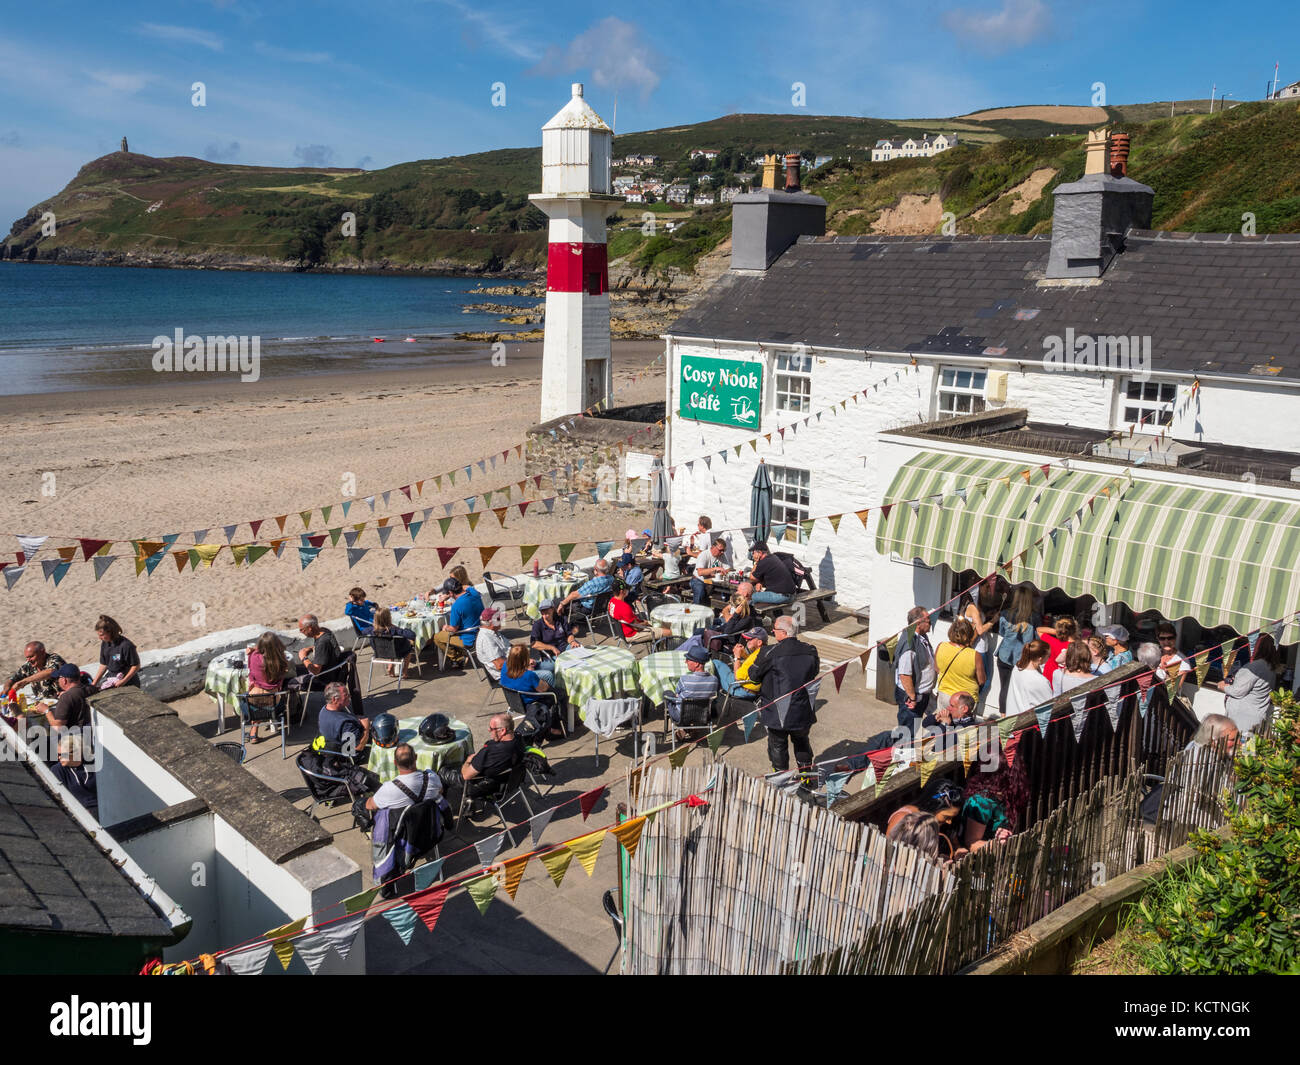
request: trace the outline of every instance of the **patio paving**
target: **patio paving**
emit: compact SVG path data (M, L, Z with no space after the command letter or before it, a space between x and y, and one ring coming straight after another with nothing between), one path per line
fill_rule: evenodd
M617 939L600 901L605 889L617 889L619 848L607 838L590 879L575 861L557 890L541 862L530 862L514 901L501 891L482 917L465 892L453 892L432 934L419 924L408 947L384 919L371 919L364 927L369 973L595 973L617 970ZM626 773L632 762L634 740L630 733L602 743L597 761L594 736L579 720L574 734L545 748L555 775L528 798L534 812L565 802L545 830L543 844L570 839L614 822L618 803L627 802ZM375 690L364 699L367 716L387 711L402 719L443 712L470 725L476 750L488 737L488 718L505 705L500 694L485 708L486 684L476 672L453 670L441 675L429 645L421 676L408 676L398 694L394 680L375 673ZM867 692L861 669L851 664L838 694L829 676L822 683L811 739L818 759L862 751L864 738L895 724L895 708ZM244 767L305 812L311 804L293 758L315 736L316 696L305 723L291 730L288 757L282 760L277 737L248 748ZM830 623L817 621L800 638L817 644L823 667L858 654L867 647L861 624L849 613L832 607ZM455 877L482 867L472 844L501 830L499 820L466 821L443 840L444 876ZM769 771L764 730L758 726L746 744L739 724L726 731L717 757L756 775ZM239 740L237 712L228 706L225 734L216 736L214 701L204 693L171 703L183 720L213 742ZM370 842L354 827L348 808L317 809L316 816L340 849L370 873ZM602 783L610 786L584 823L575 798ZM662 716L656 709L645 726L662 750ZM530 834L522 829L520 845L500 852L502 858L534 850ZM527 630L513 618L502 631L512 641L527 637ZM701 742L687 764L707 763L711 754ZM517 802L506 809L507 815L522 820L528 814ZM362 651L360 675L364 687L370 654ZM744 712L731 709L729 721Z

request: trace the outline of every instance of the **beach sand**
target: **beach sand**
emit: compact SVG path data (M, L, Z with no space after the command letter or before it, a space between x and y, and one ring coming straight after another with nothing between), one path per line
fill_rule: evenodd
M49 544L5 598L0 625L0 664L5 676L21 662L22 646L31 638L82 664L97 660L98 642L92 628L99 613L112 615L141 650L172 646L217 631L252 624L292 629L301 613L341 617L348 588L358 584L384 605L427 590L444 575L433 547L620 539L627 528L648 525L647 510L579 505L573 516L561 500L550 517L539 504L523 518L512 508L503 529L489 512L471 534L463 520L454 522L445 541L432 519L413 544L398 514L453 501L464 514L463 497L517 482L525 476L523 459L499 457L538 422L541 343L510 344L504 368L456 357L438 365L273 379L250 383L178 373L165 382L99 391L0 397L0 428L9 458L0 472L0 496L7 501L0 551L10 559L18 547L14 534L51 536ZM207 543L225 544L221 526L264 517L260 538L279 535L273 517L287 513L290 539L280 559L269 553L252 567L235 567L227 550L208 568L180 573L170 556L151 575L136 576L131 558L119 558L98 583L81 553L57 588L40 573L39 558L52 558L63 537L138 538L183 531L180 543L193 542L192 532L210 527ZM297 511L341 501L347 475L355 476L356 499L346 520L335 509L330 526L372 520L362 497L467 465L495 452L497 468L437 492L431 482L412 503L394 491L387 509L377 500L374 518L390 515L395 526L387 551L373 550L349 571L342 539L302 571L296 548L303 526ZM664 350L661 340L614 344L615 400L618 404L663 401L663 364L629 383ZM515 573L520 567L517 549L503 547L488 568ZM476 580L481 570L478 550L461 551L448 565L464 564ZM559 559L555 547L543 547L536 555L543 566ZM529 480L526 499L555 494L549 480L536 492ZM396 570L391 547L415 547ZM368 530L357 546L379 546ZM131 546L118 544L112 554L130 555ZM309 532L325 531L317 513ZM243 524L234 542L252 538Z

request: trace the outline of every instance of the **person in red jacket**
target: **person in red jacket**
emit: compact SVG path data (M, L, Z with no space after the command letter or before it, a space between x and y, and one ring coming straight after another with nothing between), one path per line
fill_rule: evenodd
M1068 616L1058 616L1051 627L1039 626L1039 637L1048 645L1049 651L1048 659L1043 668L1043 675L1050 683L1065 651L1078 632L1077 624L1073 618Z

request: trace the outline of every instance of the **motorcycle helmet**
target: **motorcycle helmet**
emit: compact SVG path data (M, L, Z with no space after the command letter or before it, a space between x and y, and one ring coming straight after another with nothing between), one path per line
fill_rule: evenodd
M399 732L398 721L392 714L383 713L376 716L371 722L371 735L376 745L381 748L390 748L396 746Z
M446 714L434 713L424 718L419 727L418 731L421 738L426 742L432 744L444 744L452 741L455 737Z

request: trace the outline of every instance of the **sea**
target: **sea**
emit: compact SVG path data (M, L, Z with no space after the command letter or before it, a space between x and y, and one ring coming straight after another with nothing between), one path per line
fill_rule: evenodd
M513 332L521 329L500 322L496 314L463 310L466 304L483 302L531 308L534 298L474 294L469 290L485 285L525 284L475 278L70 266L0 262L0 396L127 386L159 380L151 371L155 337L175 334L260 337L263 376L342 372L351 369L406 369L457 349L449 340L457 332Z

